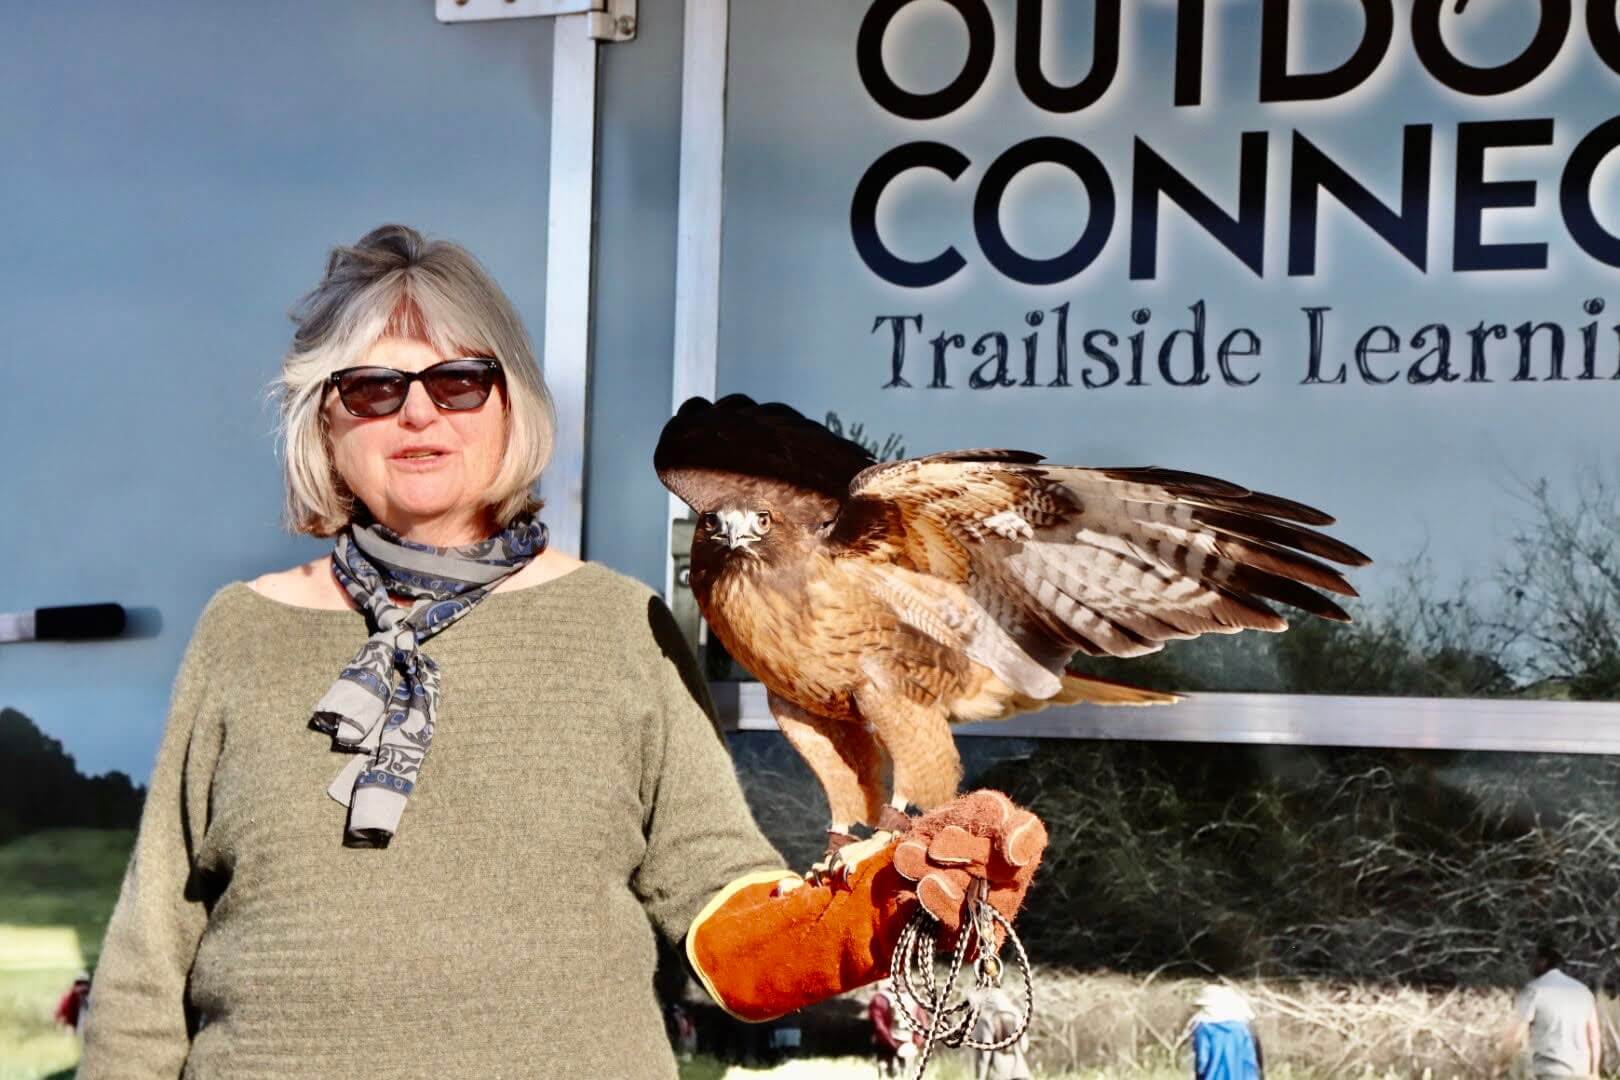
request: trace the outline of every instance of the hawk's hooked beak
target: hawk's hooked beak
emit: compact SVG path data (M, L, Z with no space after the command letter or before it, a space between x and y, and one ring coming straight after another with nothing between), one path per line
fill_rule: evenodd
M763 537L756 530L754 524L754 515L748 512L735 510L718 512L720 526L714 537L717 542L724 543L731 551L758 541Z

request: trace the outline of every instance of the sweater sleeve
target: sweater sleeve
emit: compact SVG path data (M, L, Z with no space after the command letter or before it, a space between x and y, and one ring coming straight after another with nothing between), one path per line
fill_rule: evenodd
M747 875L784 873L785 863L753 821L719 730L710 693L672 615L660 599L652 598L646 607L653 641L653 669L648 684L655 703L644 760L643 797L647 810L645 852L632 884L655 926L672 943L680 941L698 911L728 884Z
M170 710L147 792L137 838L106 933L93 983L91 1016L78 1074L79 1080L173 1080L181 1075L190 1047L192 1030L185 1005L186 983L208 915L193 870L195 851L206 825L209 786L219 746L218 732L201 714L217 646L214 616L221 602L218 593L203 614L189 643L173 688Z

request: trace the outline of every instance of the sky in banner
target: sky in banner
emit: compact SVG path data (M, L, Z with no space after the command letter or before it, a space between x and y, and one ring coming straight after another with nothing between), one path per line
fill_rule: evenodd
M817 419L830 410L877 433L899 432L910 455L968 446L1020 446L1072 464L1161 465L1209 473L1316 505L1340 518L1334 532L1378 561L1353 579L1372 595L1393 586L1401 563L1427 550L1440 584L1490 573L1524 512L1520 486L1544 477L1561 486L1581 467L1611 465L1620 386L1620 273L1573 242L1560 209L1560 182L1580 141L1616 115L1620 76L1593 51L1582 4L1548 68L1521 90L1473 97L1444 86L1424 66L1413 43L1412 0L1396 0L1389 48L1364 82L1327 100L1260 102L1261 2L1244 0L1207 5L1201 104L1176 107L1176 4L1123 4L1117 74L1096 103L1063 115L1033 105L1015 77L1015 4L988 2L994 33L988 74L966 103L936 118L908 119L880 107L857 68L857 39L872 4L761 1L733 7L729 80L719 390L788 402ZM974 201L997 159L1031 138L1078 144L1102 166L1116 203L1106 241L1082 269L1046 284L1021 282L990 258L975 231ZM1428 138L1427 227L1415 249L1422 270L1328 194L1320 196L1314 272L1289 274L1295 132L1394 211L1401 210L1403 152ZM1164 198L1159 205L1155 267L1132 277L1146 222L1132 211L1132 182L1155 154L1229 216L1238 214L1243 133L1267 158L1250 182L1263 196L1263 240L1250 231L1258 273ZM995 215L1010 250L1035 261L1060 257L1100 215L1074 171L1045 160L1013 173ZM883 37L882 68L900 89L920 95L944 88L963 71L971 36L962 16L941 0L899 5ZM857 251L850 208L864 176L885 154L916 141L938 144L967 159L956 178L929 166L899 172L876 201L876 236L897 259L922 263L954 246L962 265L941 283L914 288L884 280ZM1481 245L1545 244L1545 269L1454 270L1459 180L1534 182L1534 204L1482 210ZM1536 35L1539 5L1473 0L1460 15L1444 4L1439 36L1458 60L1483 68L1512 61ZM1349 61L1367 26L1360 2L1294 2L1286 52L1291 73L1327 72ZM1092 67L1094 3L1045 3L1042 71L1058 87L1076 84ZM1600 228L1620 237L1620 151L1604 156L1582 191ZM1564 333L1563 381L1550 379L1549 329L1534 333L1528 379L1519 379L1518 325L1547 322ZM1475 170L1464 142L1501 140L1507 128L1458 127L1488 121L1543 121L1513 129L1524 146L1491 146ZM1172 331L1192 329L1202 309L1205 383L1189 385L1195 373L1191 332L1176 336L1161 370L1160 351ZM1502 323L1506 339L1480 336L1486 369L1474 372L1470 330ZM1439 371L1437 324L1450 334L1450 378L1421 382ZM1594 378L1583 378L1583 327L1595 323ZM1141 385L1132 385L1130 334L1143 333ZM1313 383L1310 308L1322 309ZM1059 308L1066 326L1067 374L1058 369ZM1007 370L997 386L997 333L1007 341ZM895 330L904 330L904 360L895 386ZM1025 368L1025 337L1036 334L1033 380ZM943 334L944 380L935 372L935 340ZM1374 326L1367 348L1358 367L1355 345ZM1087 355L1087 340L1116 367ZM1231 337L1225 370L1217 347Z

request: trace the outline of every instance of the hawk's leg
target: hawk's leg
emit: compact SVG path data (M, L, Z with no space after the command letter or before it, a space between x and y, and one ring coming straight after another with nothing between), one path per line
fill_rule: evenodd
M936 703L924 703L907 694L905 685L897 686L882 678L883 672L878 664L867 664L866 669L874 681L856 691L855 698L857 706L889 754L893 768L892 808L900 809L912 803L925 812L956 798L961 776L961 763L944 708Z
M893 796L872 818L879 828L870 839L842 846L829 858L827 869L833 876L845 876L863 859L887 846L898 832L907 831L911 822L904 809L912 802L926 810L954 799L961 774L960 761L943 708L922 703L890 689L893 685L878 663L863 665L874 681L856 691L856 703L893 764Z
M814 714L771 692L767 704L784 734L823 786L829 807L828 846L824 863L840 848L853 840L852 829L857 824L877 825L883 812L883 771L885 759L881 745L859 723L836 720Z
M898 796L882 806L877 817L877 827L868 839L860 842L848 836L838 845L829 844L827 855L813 869L815 874L845 880L861 861L887 847L896 835L909 831L913 819L906 811L906 799Z
M907 811L907 801L901 796L897 801L892 800L882 807L877 824L879 829L892 834L905 832L909 830L913 818Z

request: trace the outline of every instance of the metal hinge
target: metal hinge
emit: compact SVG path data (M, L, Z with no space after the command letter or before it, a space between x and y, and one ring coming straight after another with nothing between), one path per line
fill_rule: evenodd
M635 39L637 27L637 0L436 0L436 16L440 22L449 23L585 14L589 16L589 37L602 42L625 42Z

